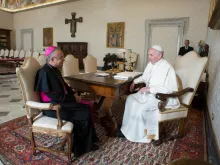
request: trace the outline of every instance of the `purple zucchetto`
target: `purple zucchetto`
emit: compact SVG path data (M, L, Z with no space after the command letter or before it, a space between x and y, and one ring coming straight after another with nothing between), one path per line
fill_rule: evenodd
M46 56L49 56L53 51L56 47L57 46L49 46L51 47L47 47L45 53Z

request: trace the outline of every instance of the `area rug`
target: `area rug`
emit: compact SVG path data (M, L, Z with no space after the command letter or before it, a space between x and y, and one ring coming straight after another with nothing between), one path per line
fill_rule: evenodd
M97 133L100 139L100 149L96 151L85 154L71 163L74 165L106 165L110 164L119 165L134 165L138 164L149 165L163 165L167 164L173 160L179 158L190 158L202 160L206 160L206 152L204 122L203 112L192 109L187 120L185 136L182 139L166 142L157 147L151 144L137 143L130 142L124 138L112 138L105 136L105 130L99 125L95 125ZM28 135L28 125L26 117L24 116L0 125L0 160L5 164L25 165L29 164L36 165L46 165L51 164L56 165L60 164L62 165L69 164L66 156L44 152L39 152L35 155L32 154L31 145ZM61 139L57 137L39 134L35 134L37 141L37 145L50 146L55 146ZM124 99L115 101L113 105L113 114L118 122L120 122L122 118L124 106ZM171 135L177 133L177 122L166 122L167 130Z

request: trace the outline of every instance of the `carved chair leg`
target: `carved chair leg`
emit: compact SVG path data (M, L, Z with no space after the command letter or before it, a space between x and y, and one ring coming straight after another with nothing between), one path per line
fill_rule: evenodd
M68 149L68 159L71 164L72 161L71 157L72 149L72 134L70 133L68 134L67 135Z
M179 128L178 133L179 137L183 137L184 135L185 121L187 119L184 118L182 119L180 119L179 126Z
M33 154L37 153L36 152L36 147L34 137L34 135L32 131L32 128L29 128L30 139L31 141Z

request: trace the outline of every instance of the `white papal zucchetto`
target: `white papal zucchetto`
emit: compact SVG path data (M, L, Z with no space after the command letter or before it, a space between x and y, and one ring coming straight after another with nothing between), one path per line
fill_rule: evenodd
M161 52L163 51L162 47L159 45L155 45L153 46L152 47L152 48Z

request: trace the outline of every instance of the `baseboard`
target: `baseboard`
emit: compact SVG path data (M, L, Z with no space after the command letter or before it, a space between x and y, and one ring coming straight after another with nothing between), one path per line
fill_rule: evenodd
M214 164L219 165L220 163L220 150L218 148L218 144L215 132L213 131L213 127L210 116L207 104L205 104L204 107L205 123L206 132L207 142L207 150L208 158L209 162ZM213 160L209 160L211 159L216 159L213 161L215 161L216 162L212 162ZM209 152L211 151L212 153Z

